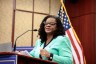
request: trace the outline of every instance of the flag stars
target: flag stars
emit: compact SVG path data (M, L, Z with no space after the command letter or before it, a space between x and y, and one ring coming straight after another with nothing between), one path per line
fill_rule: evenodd
M67 25L69 25L68 21L66 24Z
M66 18L66 14L64 17Z
M66 21L66 19L63 20Z
M65 26L66 22L64 22L64 24Z
M62 6L58 13L59 17L61 18L61 22L64 22L62 23L65 30L68 30L70 27L69 21L65 11L62 9Z
M66 29L68 28L67 24L66 27L65 25Z

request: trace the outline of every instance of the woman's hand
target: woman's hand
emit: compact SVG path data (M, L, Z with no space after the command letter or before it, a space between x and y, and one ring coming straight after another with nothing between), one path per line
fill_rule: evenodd
M40 52L41 56L44 56L48 58L50 57L50 53L46 50L45 49L41 49Z

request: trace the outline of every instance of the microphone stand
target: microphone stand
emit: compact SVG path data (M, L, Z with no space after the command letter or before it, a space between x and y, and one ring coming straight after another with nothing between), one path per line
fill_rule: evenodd
M39 31L36 29L32 30L28 30L26 31L16 38L14 45L13 51L17 50L16 49L16 42L18 39L20 37L30 31Z

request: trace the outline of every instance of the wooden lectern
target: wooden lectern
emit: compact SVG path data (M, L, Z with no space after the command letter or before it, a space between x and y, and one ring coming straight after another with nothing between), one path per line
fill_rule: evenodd
M40 59L27 56L19 54L17 54L13 52L0 52L0 64L58 64L56 63L51 61L45 60Z

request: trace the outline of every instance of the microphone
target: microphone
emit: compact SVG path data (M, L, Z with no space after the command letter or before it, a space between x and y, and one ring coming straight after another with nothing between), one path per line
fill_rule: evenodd
M13 51L17 50L16 49L16 41L17 41L19 37L23 36L25 34L30 31L39 31L36 29L32 29L34 30L28 30L26 31L16 38L14 45Z

